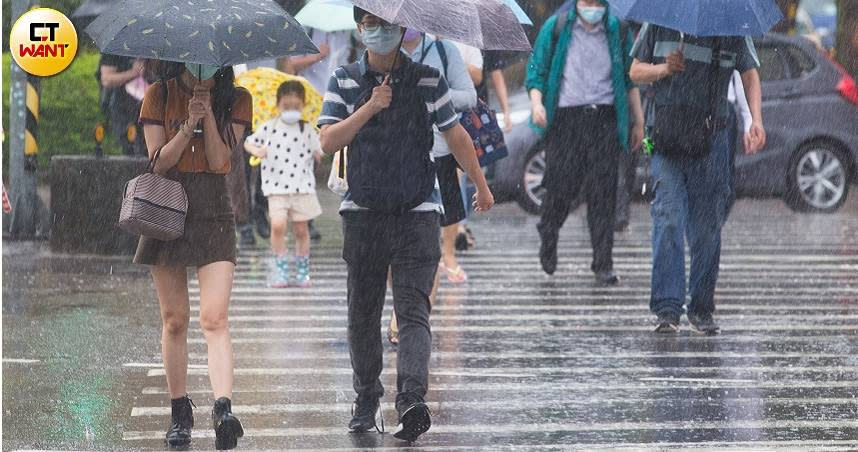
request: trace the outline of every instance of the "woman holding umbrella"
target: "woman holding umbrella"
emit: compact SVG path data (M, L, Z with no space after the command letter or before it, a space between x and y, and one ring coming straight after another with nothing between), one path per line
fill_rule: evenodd
M187 395L187 332L189 320L189 305L186 267L197 267L200 284L200 323L208 345L208 368L215 399L213 411L218 449L235 447L237 438L243 435L242 425L231 413L233 374L233 354L227 322L227 313L236 259L235 248L235 228L225 178L230 169L230 157L239 137L243 137L252 115L251 96L245 89L235 86L232 68L161 62L164 77L147 89L140 116L150 157L155 160L154 171L182 183L188 196L189 204L184 237L168 242L142 237L133 262L150 266L158 295L162 319L162 353L171 398L173 421L166 438L168 446L188 445L193 421L190 399ZM202 132L194 130L197 123L202 124Z
M203 9L191 2L178 3L173 0L123 0L121 7L113 8L100 15L86 30L103 53L159 60L161 80L149 87L144 97L140 116L149 153L156 172L183 184L189 200L183 237L166 243L142 237L133 262L150 266L158 295L162 319L162 354L172 404L172 422L165 439L170 446L189 445L193 424L192 403L187 394L187 334L189 319L187 267L197 268L200 290L200 323L208 345L208 371L215 399L212 417L217 449L233 449L244 432L241 425L231 412L234 362L227 315L236 260L234 220L224 174L229 173L231 153L251 122L252 100L248 90L235 87L232 65L318 51L298 23L272 0L210 0ZM237 9L243 13L223 13Z

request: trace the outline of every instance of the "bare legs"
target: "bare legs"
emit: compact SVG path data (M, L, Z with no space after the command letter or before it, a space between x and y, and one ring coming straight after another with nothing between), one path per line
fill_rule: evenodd
M233 381L233 354L228 327L228 318L227 313L233 280L234 266L231 262L217 262L198 268L198 274L200 285L200 324L208 344L208 361L210 378L215 398L224 397L231 397ZM152 266L151 270L159 299L162 321L162 354L170 397L174 399L187 395L187 335L190 313L187 280L187 270L183 267L170 267Z

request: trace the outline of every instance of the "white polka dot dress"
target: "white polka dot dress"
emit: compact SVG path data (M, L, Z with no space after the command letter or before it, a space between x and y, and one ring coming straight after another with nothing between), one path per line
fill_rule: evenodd
M267 148L267 156L261 163L262 190L265 196L278 195L315 194L314 153L322 153L317 131L309 124L304 122L303 129L299 123L289 124L277 118L263 124L261 128L246 139L250 143Z

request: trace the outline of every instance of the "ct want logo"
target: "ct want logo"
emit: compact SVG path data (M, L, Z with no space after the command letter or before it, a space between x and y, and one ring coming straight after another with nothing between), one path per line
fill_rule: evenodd
M71 21L62 13L53 9L45 8L36 8L22 15L16 22L12 28L10 39L10 46L14 60L24 71L37 76L51 76L63 71L70 65L76 54L78 47L77 33Z

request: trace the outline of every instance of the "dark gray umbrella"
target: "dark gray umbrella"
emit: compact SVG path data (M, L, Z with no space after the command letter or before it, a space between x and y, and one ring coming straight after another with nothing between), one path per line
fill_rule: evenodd
M103 53L139 58L149 58L170 61L204 64L214 66L226 66L273 58L299 54L318 53L317 49L300 25L273 0L125 0L97 17L85 30Z
M526 51L532 48L513 10L501 0L351 0L355 5L391 23L436 35L466 44L483 50L515 50Z

